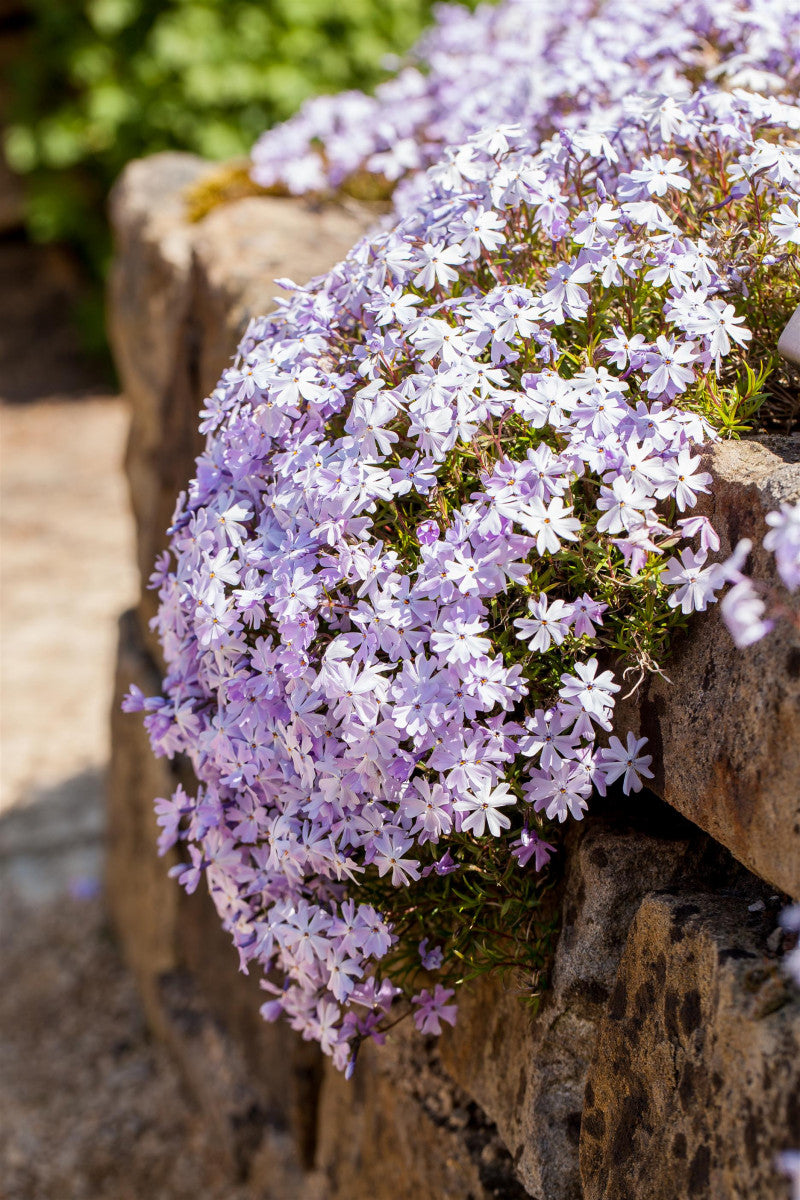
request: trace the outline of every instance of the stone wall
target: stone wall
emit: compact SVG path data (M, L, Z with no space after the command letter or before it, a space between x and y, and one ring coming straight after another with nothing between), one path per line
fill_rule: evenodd
M713 612L705 615L675 649L666 680L654 677L625 702L625 721L651 738L657 768L653 793L596 804L590 817L571 831L560 893L561 926L550 983L537 1015L524 1000L525 981L483 981L462 992L458 1025L436 1040L398 1031L383 1048L366 1046L350 1084L286 1028L261 1022L256 981L242 976L207 896L187 896L166 876L170 861L156 858L152 798L172 791L187 767L153 759L139 719L121 715L118 701L133 681L149 694L159 688L158 650L147 628L153 597L145 592L139 607L122 618L113 729L108 894L118 935L136 974L153 1029L171 1045L195 1100L207 1111L232 1168L267 1200L445 1199L658 1200L786 1197L787 1185L773 1169L776 1151L800 1144L800 999L779 970L781 893L800 898L800 642L785 632L737 653ZM109 306L113 343L133 419L127 462L143 582L163 542L176 494L192 473L197 408L232 353L248 317L269 308L277 275L306 280L340 258L373 217L367 210L268 198L232 201L193 226L185 217L183 194L208 168L192 156L169 154L131 164L115 190L112 212L118 243ZM800 438L718 446L708 458L717 483L707 507L728 546L745 534L761 541L765 512L781 500L800 497Z

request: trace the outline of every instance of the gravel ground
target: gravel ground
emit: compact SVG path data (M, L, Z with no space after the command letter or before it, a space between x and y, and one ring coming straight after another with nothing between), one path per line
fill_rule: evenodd
M0 993L0 1190L3 1200L246 1200L250 1193L235 1184L216 1152L203 1121L184 1098L172 1063L164 1048L150 1041L131 979L121 963L106 925L100 900L71 898L35 908L6 909L0 946L4 983Z
M202 1118L185 1097L168 1052L149 1038L132 981L122 963L105 920L98 882L102 875L103 776L108 757L108 720L118 615L136 596L132 533L121 466L127 418L121 399L99 398L0 405L1 468L0 713L3 747L0 783L0 1176L1 1200L248 1200L252 1194L232 1179Z

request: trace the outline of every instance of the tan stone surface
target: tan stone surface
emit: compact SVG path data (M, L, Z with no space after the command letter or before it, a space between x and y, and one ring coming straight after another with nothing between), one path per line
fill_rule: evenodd
M147 581L157 554L166 545L166 532L179 491L188 483L203 442L197 430L199 407L233 357L238 342L250 318L270 311L280 290L273 280L290 275L302 284L339 261L374 218L370 210L353 204L317 206L308 201L266 197L245 199L225 204L194 225L187 220L184 197L188 187L210 169L209 164L194 156L169 152L130 163L112 192L111 213L117 248L109 288L109 330L118 370L133 413L126 464L137 531L137 559L143 583ZM153 600L147 595L143 611L152 614Z
M174 500L200 444L195 427L187 419L192 383L188 378L196 355L189 318L192 297L193 229L185 219L183 193L208 168L203 160L189 154L167 153L129 163L111 194L110 211L116 245L108 292L108 329L117 368L132 413L126 465L137 538L137 562L145 584L170 514L165 511Z
M618 705L619 724L649 737L655 775L653 790L725 846L752 871L794 897L800 899L800 634L784 621L765 639L744 650L736 650L716 607L692 618L688 633L677 638L665 669L671 683L653 675L632 699ZM787 602L789 598L778 586L770 555L762 548L766 513L785 501L800 501L800 436L764 439L766 443L730 442L718 445L708 459L715 476L713 496L704 498L704 508L722 537L724 554L742 537L750 537L755 548L749 569L755 578L768 581Z
M180 935L178 925L182 893L176 882L168 877L168 869L178 861L173 850L162 859L157 854L158 829L154 809L155 798L171 796L180 780L172 762L154 757L141 715L121 712L122 699L132 685L137 685L147 697L158 693L161 680L146 654L135 611L129 611L120 619L116 679L110 711L112 754L107 783L107 815L108 825L105 884L109 910L126 959L135 974L150 1021L158 1023L160 1010L158 983L161 976L178 968Z
M154 758L140 715L120 711L121 698L133 683L149 695L158 691L160 679L145 647L135 610L121 618L115 697L112 706L113 753L108 782L108 835L106 889L110 911L126 960L134 972L151 1026L171 1048L188 1089L211 1123L232 1167L247 1170L265 1135L290 1128L301 1159L310 1157L313 1138L313 1100L320 1071L318 1049L303 1042L284 1024L265 1024L258 1011L263 999L257 976L240 974L237 956L203 885L189 897L167 872L179 860L175 849L160 859L155 849L159 832L152 804L156 797L171 795L178 783L193 787L186 763Z
M202 398L214 387L224 366L228 365L249 320L272 310L276 298L287 294L273 281L287 277L303 285L339 262L376 218L372 209L352 202L321 204L298 198L261 197L244 199L219 206L193 228L193 242L196 264L196 309L199 328L199 380Z
M418 1200L423 1196L432 1200L526 1200L528 1194L516 1177L508 1151L481 1109L442 1072L433 1043L418 1036L409 1024L392 1034L385 1047L364 1046L351 1082L327 1066L319 1099L318 1122L319 1134L315 1175L309 1179L308 1200Z
M518 993L490 979L461 991L458 1024L441 1039L442 1066L465 1091L479 1102L511 1152L519 1177L532 1195L550 1200L580 1200L577 1153L584 1090L598 1026L610 994L627 931L644 893L708 871L724 878L727 871L705 839L687 826L659 837L599 818L589 819L571 852L563 893L562 924L550 982L539 1014L534 1019ZM655 812L653 826L663 817Z
M673 1200L677 1197L699 1200L785 1200L788 1183L773 1169L776 1153L800 1145L800 995L786 980L766 945L775 924L774 910L751 911L746 899L684 893L647 896L635 918L601 1027L587 1086L581 1137L581 1172L586 1200Z

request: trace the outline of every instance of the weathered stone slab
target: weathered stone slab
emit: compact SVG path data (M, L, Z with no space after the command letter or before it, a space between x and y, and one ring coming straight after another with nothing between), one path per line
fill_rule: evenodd
M585 1085L599 1025L609 997L629 927L643 896L653 889L704 876L730 883L741 871L689 825L674 817L676 828L656 835L663 814L653 811L651 835L601 817L588 819L571 851L562 904L562 924L551 977L540 1012L535 1018L523 1001L524 979L517 990L488 979L460 993L458 1025L441 1038L442 1066L469 1095L479 1101L512 1154L519 1177L531 1195L554 1200L579 1200L582 1194L578 1172L577 1150Z
M289 276L303 283L339 262L375 218L375 210L354 203L317 205L309 201L267 197L243 199L224 204L195 224L187 219L185 191L210 171L209 163L189 154L165 153L129 163L112 192L110 213L117 247L109 287L109 332L123 389L131 405L132 420L126 463L137 530L137 559L143 583L147 581L156 556L163 548L177 495L193 475L194 460L204 444L197 429L199 408L231 358L250 318L270 311L280 291L274 279ZM142 613L152 616L155 600L146 594Z
M496 1129L479 1106L443 1073L438 1063L434 1039L421 1039L410 1026L397 1031L385 1047L364 1046L351 1082L327 1066L319 1101L316 1171L304 1200L415 1200L426 1196L434 1200L527 1200L528 1193L518 1179L509 1154Z
M121 383L132 412L126 464L137 534L137 561L145 583L164 534L164 513L173 502L200 447L196 424L188 419L197 399L190 313L193 291L193 229L185 219L183 194L207 169L207 164L196 156L169 152L129 164L111 193L110 214L115 236L115 254L109 281L108 302L108 330Z
M639 828L599 815L574 832L563 893L563 921L549 988L538 1017L520 1001L515 985L485 981L461 992L459 1026L434 1045L402 1032L384 1048L364 1047L353 1082L347 1083L285 1027L261 1022L257 981L245 978L207 896L185 897L155 854L154 796L170 794L180 777L180 767L153 759L139 719L118 713L120 695L135 681L148 694L158 689L157 650L145 627L151 598L123 622L111 768L109 894L117 927L139 980L153 1025L172 1046L192 1091L213 1118L225 1152L270 1196L314 1200L459 1196L579 1200L583 1195L634 1200L740 1195L728 1187L733 1136L759 1161L749 1169L750 1196L775 1184L766 1166L782 1122L794 1120L783 1100L799 1050L780 1013L794 1011L772 961L758 977L732 975L755 961L726 953L763 955L763 946L730 939L747 924L747 903L768 895L697 828L705 830L756 874L798 897L800 891L800 644L786 629L743 652L735 649L715 610L697 617L666 668L672 683L653 677L620 706L621 721L651 738L657 793L694 823L694 828L673 813L669 829L652 797L631 798L643 814ZM112 200L119 247L111 295L112 335L133 418L128 465L139 536L139 567L145 579L163 542L176 494L192 474L198 405L225 366L249 317L272 306L276 275L304 280L342 257L372 214L268 198L235 201L188 225L182 192L208 168L192 156L164 155L129 166ZM752 573L775 580L761 542L766 511L800 495L800 438L718 445L709 457L716 490L704 502L728 549L743 535L756 543ZM662 1194L620 1149L627 1134L625 1044L612 1022L646 1025L633 1069L653 1114L636 1132L647 1170L661 1169ZM643 1007L668 929L657 891L703 890L719 891L683 918L684 938L673 920L663 969L677 1000L667 1015L659 983L646 1016ZM677 1100L647 1074L654 1063L677 1078ZM703 1143L701 1131L718 1120L723 1133ZM778 1084L768 1080L764 1063L772 1053ZM735 1107L735 1092L746 1096L747 1114ZM666 1139L671 1121L685 1141ZM689 1086L699 1096L693 1117ZM583 1110L587 1076L593 1089ZM611 1122L600 1129L601 1106Z
M157 796L169 796L179 783L192 787L185 763L154 758L140 717L121 713L121 699L133 682L149 695L158 690L159 676L143 642L136 611L121 618L116 690L112 710L112 756L108 785L109 833L105 888L112 919L126 960L133 970L151 1028L171 1047L188 1088L216 1131L221 1151L242 1175L267 1137L290 1135L297 1170L313 1157L315 1100L321 1069L319 1048L305 1043L286 1026L265 1024L258 1011L263 998L256 977L241 975L236 954L203 887L189 897L167 872L179 859L174 851L159 859L156 850L158 831L152 803Z
M107 840L105 890L111 917L128 964L133 970L151 1023L158 1014L157 979L177 967L180 890L166 872L177 861L173 853L159 859L156 848L159 831L153 807L155 797L172 795L180 779L169 760L154 758L141 718L121 712L122 699L133 683L140 687L147 696L158 692L161 679L145 651L135 612L128 612L121 617L116 676L111 712L112 751L107 783Z
M752 871L794 897L800 899L800 634L785 620L767 638L744 650L737 650L723 624L717 605L691 619L689 631L675 639L674 650L665 668L669 681L652 675L633 698L618 704L620 727L633 729L649 738L655 776L651 786L656 793L724 845ZM800 501L800 436L728 443L717 445L707 459L714 476L713 495L703 498L703 508L721 535L725 555L743 536L753 540L754 550L748 570L756 579L765 580L787 604L790 599L777 580L771 555L760 545L767 530L765 514L786 501Z
M698 1200L784 1200L788 1184L774 1169L777 1152L800 1145L800 995L787 981L765 945L776 920L765 909L753 912L745 899L682 892L647 896L635 918L601 1025L587 1087L581 1134L580 1161L585 1200L673 1200L679 1196Z

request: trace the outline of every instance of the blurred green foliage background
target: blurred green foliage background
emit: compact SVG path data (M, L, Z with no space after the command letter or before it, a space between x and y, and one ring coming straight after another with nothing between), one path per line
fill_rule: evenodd
M26 0L20 52L10 64L4 89L8 97L4 146L8 165L25 180L25 221L32 240L72 244L95 279L102 279L110 252L105 207L108 190L125 163L133 157L168 148L186 149L217 160L245 154L262 130L290 115L310 95L355 87L370 89L384 76L386 55L406 52L433 15L433 0Z

